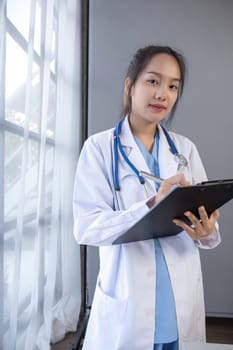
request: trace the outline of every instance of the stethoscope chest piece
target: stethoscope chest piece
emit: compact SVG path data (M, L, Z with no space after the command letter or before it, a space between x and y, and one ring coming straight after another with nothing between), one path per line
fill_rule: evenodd
M176 153L175 155L174 153L175 159L175 160L178 164L178 171L182 170L188 166L188 162L186 158L181 154L180 153Z

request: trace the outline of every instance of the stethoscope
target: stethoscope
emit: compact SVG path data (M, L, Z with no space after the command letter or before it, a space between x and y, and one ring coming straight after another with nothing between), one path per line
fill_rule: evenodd
M123 121L125 119L121 119L117 124L114 130L114 152L113 173L114 187L116 191L120 191L118 165L119 167L119 156L118 149L121 154L124 160L137 176L140 183L145 186L145 178L146 177L153 179L153 178L160 182L164 180L151 174L138 170L130 160L123 149L120 139L120 135ZM161 126L168 143L170 151L174 156L175 160L178 164L178 169L177 167L178 172L183 170L188 164L188 162L184 155L180 154L177 149L174 143L165 127ZM148 193L146 186L145 188Z

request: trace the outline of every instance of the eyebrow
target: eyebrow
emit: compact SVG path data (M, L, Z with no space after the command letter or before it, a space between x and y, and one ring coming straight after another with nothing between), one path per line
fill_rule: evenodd
M148 74L153 74L159 76L160 77L164 76L162 74L154 71L145 72ZM182 79L176 78L169 78L173 81L181 82L179 81Z

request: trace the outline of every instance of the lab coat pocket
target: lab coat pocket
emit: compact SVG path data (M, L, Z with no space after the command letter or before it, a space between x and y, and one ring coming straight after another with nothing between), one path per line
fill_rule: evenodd
M119 321L119 323L123 321L126 312L127 304L128 297L120 298L114 297L107 294L102 288L100 282L98 282L95 296L97 304L99 305L99 314L105 321L108 326L109 322L114 324L115 326Z
M99 343L96 349L112 349L110 350L118 349L118 345L121 340L121 337L123 330L127 311L128 297L121 298L113 297L109 295L101 288L100 281L98 281L96 289L90 318L90 322L89 326L92 330L92 338L94 333L94 339Z

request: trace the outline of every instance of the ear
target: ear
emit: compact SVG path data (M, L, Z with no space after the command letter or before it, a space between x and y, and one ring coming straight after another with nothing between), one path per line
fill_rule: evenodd
M130 78L128 76L125 80L124 87L124 93L127 97L129 93L130 82Z

